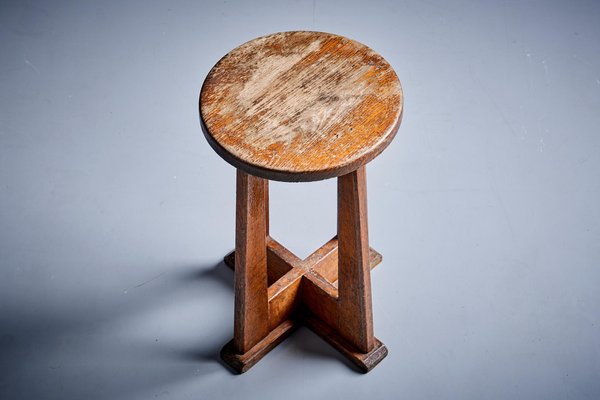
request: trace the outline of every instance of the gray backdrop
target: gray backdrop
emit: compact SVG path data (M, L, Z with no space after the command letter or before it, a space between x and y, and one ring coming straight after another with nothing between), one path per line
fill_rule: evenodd
M136 2L1 2L0 12L0 399L230 399L387 398L428 399L600 399L600 136L600 2L308 1ZM357 373L338 353L306 329L301 329L243 376L234 376L217 361L218 349L232 337L233 313L232 273L219 262L234 244L234 170L210 149L200 131L196 102L202 81L213 64L234 46L265 33L301 29L328 31L352 37L379 51L395 68L405 88L405 117L395 142L368 167L371 245L384 254L384 261L373 273L375 331L391 352L368 376ZM315 184L272 184L272 236L303 257L335 234L335 179Z

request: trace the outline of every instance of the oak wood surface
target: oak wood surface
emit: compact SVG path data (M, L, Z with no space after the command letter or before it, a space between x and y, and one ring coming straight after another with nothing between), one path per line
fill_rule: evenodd
M341 36L322 32L295 31L278 33L258 38L243 44L227 54L211 70L202 87L199 104L202 129L209 143L223 158L236 167L254 175L269 179L285 181L312 181L343 175L355 170L381 153L393 138L401 121L403 98L401 86L395 72L382 56L363 44Z
M237 177L236 250L224 257L225 262L235 270L235 294L234 339L223 348L221 355L224 361L238 372L244 372L261 358L296 327L304 323L347 357L363 371L369 371L387 355L387 348L373 336L370 270L381 261L381 255L369 247L367 226L366 175L364 167L338 178L338 234L303 260L268 235L268 181L239 170Z
M273 267L280 272L284 263L288 272L284 274L277 280L271 283L268 289L269 305L269 321L270 333L245 353L237 352L233 340L225 345L221 352L221 356L225 362L237 372L242 373L246 371L263 357L277 344L299 326L306 325L343 354L363 372L368 372L378 364L387 354L387 348L375 337L374 346L369 352L361 352L344 337L336 327L338 323L337 316L339 310L337 282L338 241L336 236L320 248L303 260L300 259L272 238L267 236L267 253L285 255L277 260L279 264L268 264L269 270ZM369 252L369 268L373 270L382 260L381 254L371 248ZM224 257L225 264L235 271L235 250ZM325 271L327 278L320 273Z
M237 372L241 373L245 372L255 364L271 350L293 332L299 326L291 320L286 320L269 332L263 339L250 349L244 353L240 353L235 346L235 339L232 340L223 347L220 353L222 359Z
M339 332L333 329L308 311L303 320L305 324L327 342L339 351L351 361L363 372L368 372L372 369L387 356L388 351L385 345L374 337L372 349L368 352L356 351L351 344L347 343L344 337L340 336Z
M234 338L234 347L241 353L245 353L269 333L268 314L268 292L266 238L267 234L266 222L267 216L265 197L267 181L238 170L237 174L236 201L236 249L234 285L235 293Z
M338 323L338 329L360 352L366 353L372 350L374 345L369 256L366 186L366 172L364 166L355 171L338 178L338 240L339 244L338 267L339 302Z

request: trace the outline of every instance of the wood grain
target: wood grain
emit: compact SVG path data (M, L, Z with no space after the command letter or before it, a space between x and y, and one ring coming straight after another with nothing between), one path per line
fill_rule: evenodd
M373 334L370 270L381 261L381 255L369 247L368 232L365 164L384 150L396 133L402 117L403 99L400 83L393 69L379 54L358 42L336 35L320 32L295 31L273 34L247 42L223 57L208 74L200 94L200 112L202 129L209 143L222 157L237 168L236 249L224 261L235 269L235 299L234 338L222 350L221 357L238 372L246 371L303 322L339 350L366 373L387 355L387 349ZM302 261L269 236L269 206L268 179L287 181L311 181L338 176L338 235Z
M268 293L266 241L267 234L266 227L266 214L265 193L267 181L238 170L237 174L236 227L236 249L234 289L235 287L234 346L238 352L245 353L269 333L268 314Z
M365 166L338 178L338 234L303 260L299 258L267 234L268 181L238 170L237 193L236 251L225 256L225 262L235 270L235 318L234 339L224 347L221 353L223 360L236 371L243 372L256 362L300 324L306 324L348 358L364 372L369 371L387 355L386 347L374 337L371 304L370 270L381 261L381 255L369 247L367 225L366 180Z
M338 328L342 335L362 353L370 352L374 345L370 274L366 187L366 172L364 166L355 171L338 178L338 239L339 243L338 280L339 305L338 320Z
M312 181L343 175L355 170L381 153L393 138L401 121L403 98L400 83L393 69L380 55L365 45L341 36L321 32L293 31L264 36L246 43L233 50L220 60L209 73L202 87L199 104L202 128L208 141L218 154L234 166L254 175L269 179L285 181Z

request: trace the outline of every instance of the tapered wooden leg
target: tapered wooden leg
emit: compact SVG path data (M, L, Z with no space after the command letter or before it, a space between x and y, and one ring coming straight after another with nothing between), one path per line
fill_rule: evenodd
M331 311L326 315L308 315L307 324L317 333L341 352L365 372L371 371L387 354L387 348L373 335L373 324L370 273L372 267L368 236L366 185L366 172L364 167L338 178L338 283L336 311L337 319L336 326L327 325L327 321L331 321ZM324 296L321 290L321 303L331 296ZM313 311L319 310L313 305Z
M237 175L236 236L236 250L234 284L235 290L234 346L238 353L245 353L268 334L267 255L266 251L267 223L267 215L265 198L266 194L267 181L238 170Z
M365 168L362 167L356 171L338 178L338 270L339 328L343 336L362 353L366 353L372 350L374 345L370 275L366 188Z
M236 240L235 257L225 258L234 264L235 313L234 318L234 338L224 346L220 353L223 360L238 373L245 372L292 332L296 325L292 320L283 319L279 324L269 324L272 319L269 303L277 302L279 309L283 307L277 295L270 299L268 287L267 253L268 231L268 181L238 170L236 192ZM274 271L273 274L282 272Z
M266 232L266 236L269 236L269 228L270 222L269 224L270 219L269 214L269 181L265 179L264 182L264 196L265 218Z

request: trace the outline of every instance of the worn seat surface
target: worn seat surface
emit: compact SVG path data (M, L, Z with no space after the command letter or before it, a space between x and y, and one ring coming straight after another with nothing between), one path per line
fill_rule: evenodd
M206 78L200 94L200 113L203 132L214 150L234 166L254 175L269 179L285 181L312 181L343 175L357 169L381 153L394 137L401 121L403 98L400 83L393 69L379 54L366 46L342 36L320 32L295 31L273 34L250 41L232 50L215 65Z

